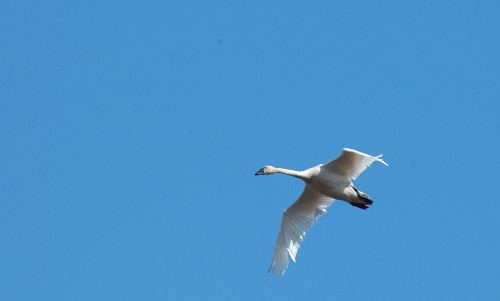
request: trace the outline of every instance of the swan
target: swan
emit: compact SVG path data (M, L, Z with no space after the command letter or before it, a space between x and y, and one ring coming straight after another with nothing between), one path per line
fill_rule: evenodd
M283 212L280 230L277 239L271 264L268 271L275 275L283 275L288 267L288 254L295 263L298 250L307 232L319 217L326 213L326 209L336 200L341 200L361 209L367 209L373 202L371 198L354 186L352 182L367 168L376 161L388 166L386 162L381 159L382 155L373 156L345 147L339 157L325 164L318 165L303 171L298 171L270 166L265 166L255 173L256 176L280 173L295 177L305 182L305 188L297 200Z

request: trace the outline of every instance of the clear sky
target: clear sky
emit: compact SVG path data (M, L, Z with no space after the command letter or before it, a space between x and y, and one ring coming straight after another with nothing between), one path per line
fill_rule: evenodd
M31 1L3 0L0 7L0 300L397 300L500 300L500 37L500 1ZM267 274L282 213L301 192L303 184L287 176L254 177L254 171L267 164L300 170L335 158L345 146L375 155L382 152L390 167L374 164L355 183L376 201L366 212L341 202L335 202L309 233L295 263L282 278Z

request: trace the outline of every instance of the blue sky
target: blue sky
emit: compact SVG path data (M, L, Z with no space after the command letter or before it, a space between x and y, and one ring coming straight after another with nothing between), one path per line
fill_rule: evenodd
M0 151L0 300L478 300L500 299L500 195L499 186L500 74L499 1L197 1L6 1L0 3L0 137L2 144ZM267 274L282 212L301 193L303 183L285 176L253 177L254 171L266 164L301 170L336 157L344 146L372 154L383 153L390 166L374 165L355 182L359 188L372 196L376 203L366 212L337 201L308 234L297 260L282 278Z

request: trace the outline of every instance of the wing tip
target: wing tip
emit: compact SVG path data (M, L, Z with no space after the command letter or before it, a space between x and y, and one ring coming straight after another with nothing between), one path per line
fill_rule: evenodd
M377 160L379 162L383 164L388 167L389 165L389 164L385 162L382 158L383 154L381 154L375 157Z
M268 273L272 274L274 276L283 276L285 273L288 267L288 259L286 263L280 262L282 263L280 263L273 261L270 266L268 270Z
M377 161L385 165L385 166L389 166L389 164L385 162L382 158L383 154L381 154L377 156L374 157L362 152L349 148L345 147L345 148L341 149L346 152L350 152L365 156L376 158Z

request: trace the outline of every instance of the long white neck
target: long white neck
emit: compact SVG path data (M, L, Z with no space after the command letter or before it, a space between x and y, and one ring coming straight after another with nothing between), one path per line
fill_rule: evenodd
M302 171L297 171L288 169L280 168L275 168L275 172L278 173L289 175L303 180L306 181L310 178L310 176Z

